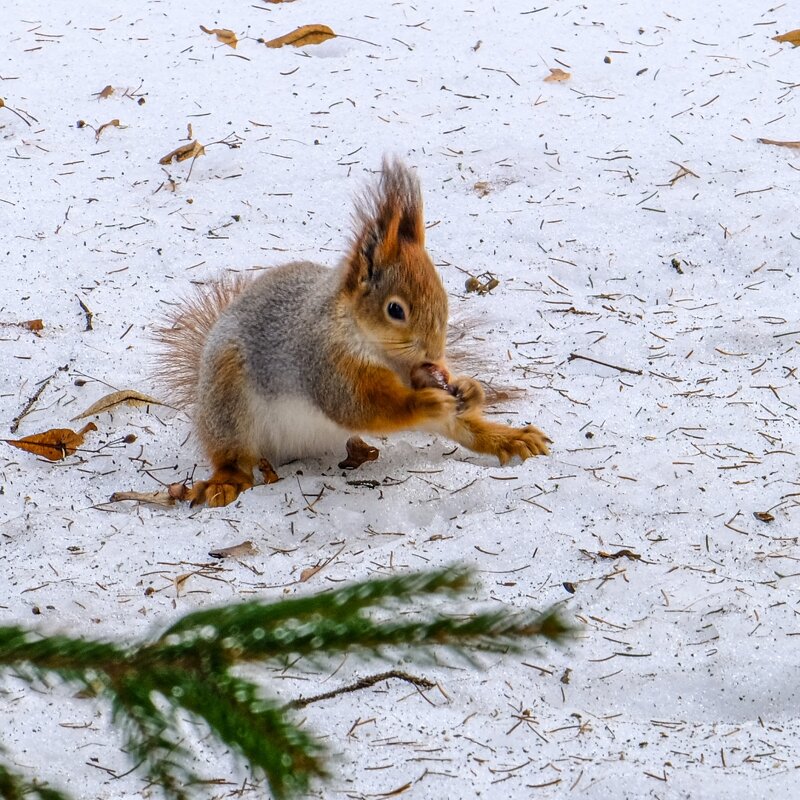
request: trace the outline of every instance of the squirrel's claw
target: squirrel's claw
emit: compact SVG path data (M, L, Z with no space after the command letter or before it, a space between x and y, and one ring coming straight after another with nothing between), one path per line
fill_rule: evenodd
M209 507L223 507L235 501L240 493L253 487L252 473L249 477L244 471L225 469L215 471L207 481L199 481L195 483L188 493L187 497L192 507L205 504Z
M498 444L497 456L501 464L505 464L516 455L523 461L530 457L549 454L548 444L552 441L540 430L532 424L522 429L510 428L508 433Z
M262 458L259 462L257 466L262 475L265 484L271 484L279 481L280 478L270 463L266 458Z
M457 413L462 414L472 410L482 408L485 402L485 393L482 387L478 381L470 377L462 376L451 381L449 385L450 392L455 396L458 402L458 409Z

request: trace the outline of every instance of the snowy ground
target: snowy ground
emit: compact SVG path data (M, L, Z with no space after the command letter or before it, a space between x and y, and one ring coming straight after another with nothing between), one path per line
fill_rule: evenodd
M680 0L661 3L561 2L312 3L102 2L34 4L5 0L0 68L3 241L1 323L43 318L41 336L11 326L0 329L0 416L6 433L43 380L48 382L16 436L61 426L113 387L161 393L151 379L148 332L164 309L194 283L226 271L259 269L298 256L335 264L346 242L350 200L389 151L418 169L426 199L429 247L458 310L478 319L483 373L526 389L498 418L538 424L554 438L553 456L505 468L423 435L402 435L382 444L382 459L344 476L331 459L284 466L282 483L253 490L231 508L197 511L106 503L117 489L149 490L207 468L192 446L185 414L125 408L98 417L85 452L54 465L5 446L0 463L0 620L100 636L142 635L196 606L306 592L377 574L467 561L481 573L483 602L542 607L559 602L582 633L574 644L501 659L485 671L405 666L439 680L447 697L393 684L308 708L308 721L339 756L333 781L314 797L378 797L402 788L407 797L791 797L800 767L798 500L799 385L797 150L762 144L757 139L800 140L797 94L800 51L770 38L800 25L789 4ZM76 798L140 796L142 775L111 778L129 767L103 711L92 704L6 682L0 704L0 737L16 763L71 790ZM283 675L277 690L287 697L324 691L375 669L348 661L335 673ZM306 48L270 50L258 43L314 21L349 36ZM187 124L207 151L194 162L160 167L159 158L187 141ZM261 552L238 561L212 562L207 551L251 539ZM489 296L465 295L464 277L489 270L501 281ZM236 52L200 30L234 28L242 40ZM239 782L220 759L206 767L212 777ZM300 585L301 571L339 553L333 563ZM571 73L569 81L543 82L551 67ZM378 490L348 484L354 478L387 482ZM79 300L95 314L91 332Z

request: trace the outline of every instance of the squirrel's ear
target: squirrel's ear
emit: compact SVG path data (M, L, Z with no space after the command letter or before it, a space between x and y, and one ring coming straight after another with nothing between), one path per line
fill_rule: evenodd
M424 246L425 233L421 192L416 176L400 162L384 160L382 175L378 186L368 191L356 204L354 237L348 262L349 266L347 284L354 289L360 282L372 280L381 264L397 260L403 246L409 244Z

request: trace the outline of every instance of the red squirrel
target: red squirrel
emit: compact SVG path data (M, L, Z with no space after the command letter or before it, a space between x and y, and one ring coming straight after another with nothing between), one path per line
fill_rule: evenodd
M306 261L289 263L269 270L256 279L234 278L217 282L176 308L158 335L163 348L160 373L179 403L191 406L195 429L214 470L209 478L194 483L187 497L194 504L225 506L254 485L253 469L258 466L267 482L278 479L272 467L290 459L315 454L346 443L349 457L341 466L354 466L377 457L377 451L359 438L361 434L386 434L404 429L436 432L475 452L496 455L501 463L548 453L548 436L532 425L516 428L490 421L483 415L484 391L473 377L451 377L445 355L449 299L426 249L422 198L417 176L399 161L384 161L380 181L356 203L354 231L347 255L337 269Z

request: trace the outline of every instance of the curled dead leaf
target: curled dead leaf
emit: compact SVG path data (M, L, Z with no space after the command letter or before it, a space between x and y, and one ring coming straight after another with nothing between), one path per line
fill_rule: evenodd
M544 82L556 82L565 81L571 78L571 73L565 71L559 68L550 68L550 74L544 78Z
M173 506L177 500L167 492L163 491L145 492L123 491L113 493L110 498L110 502L132 501L148 503L163 506Z
M90 416L113 410L116 406L124 404L136 406L147 405L165 405L164 403L138 391L131 389L123 389L106 395L91 405L83 412L77 416L73 417L71 421L75 421Z
M758 138L758 142L763 144L783 147L800 149L800 141L781 141L764 138Z
M322 569L322 564L312 567L308 567L302 570L299 577L299 582L306 582L315 575Z
M251 540L247 540L239 544L225 548L220 548L209 551L208 555L213 558L224 558L229 557L234 558L255 555L259 552Z
M14 327L23 328L31 331L37 333L45 327L42 319L34 319L18 322L4 322L0 323L0 326L5 327Z
M104 130L110 127L122 128L127 127L121 125L119 119L115 118L99 126L96 131L95 134L96 141L99 141L99 139Z
M300 572L299 582L305 582L320 572L334 562L343 551L347 545L343 545L335 554L313 566L305 568Z
M159 164L167 165L173 162L181 162L189 159L198 157L205 154L204 146L200 144L197 140L195 140L177 148L166 155L159 160Z
M753 512L753 516L757 519L763 522L770 522L774 521L775 517L770 512L766 511L757 511Z
M91 431L96 431L97 427L92 423L88 423L78 432L68 429L52 429L39 434L34 434L18 440L3 439L7 444L53 461L59 461L72 454L83 444L85 434Z
M102 99L106 99L110 97L114 94L115 88L111 85L107 85L96 95Z
M211 35L215 35L219 41L235 49L238 43L238 40L235 33L229 29L221 29L217 28L213 29L209 29L202 25L200 25L200 29L205 33Z
M494 187L487 181L483 180L484 181L478 181L474 184L473 189L478 196L482 198L490 194Z
M312 24L302 26L291 32L285 35L265 42L266 47L277 48L289 45L297 47L321 43L337 36L330 27L320 24Z
M774 41L781 43L791 43L795 47L800 46L800 29L795 29L784 34L772 37Z

